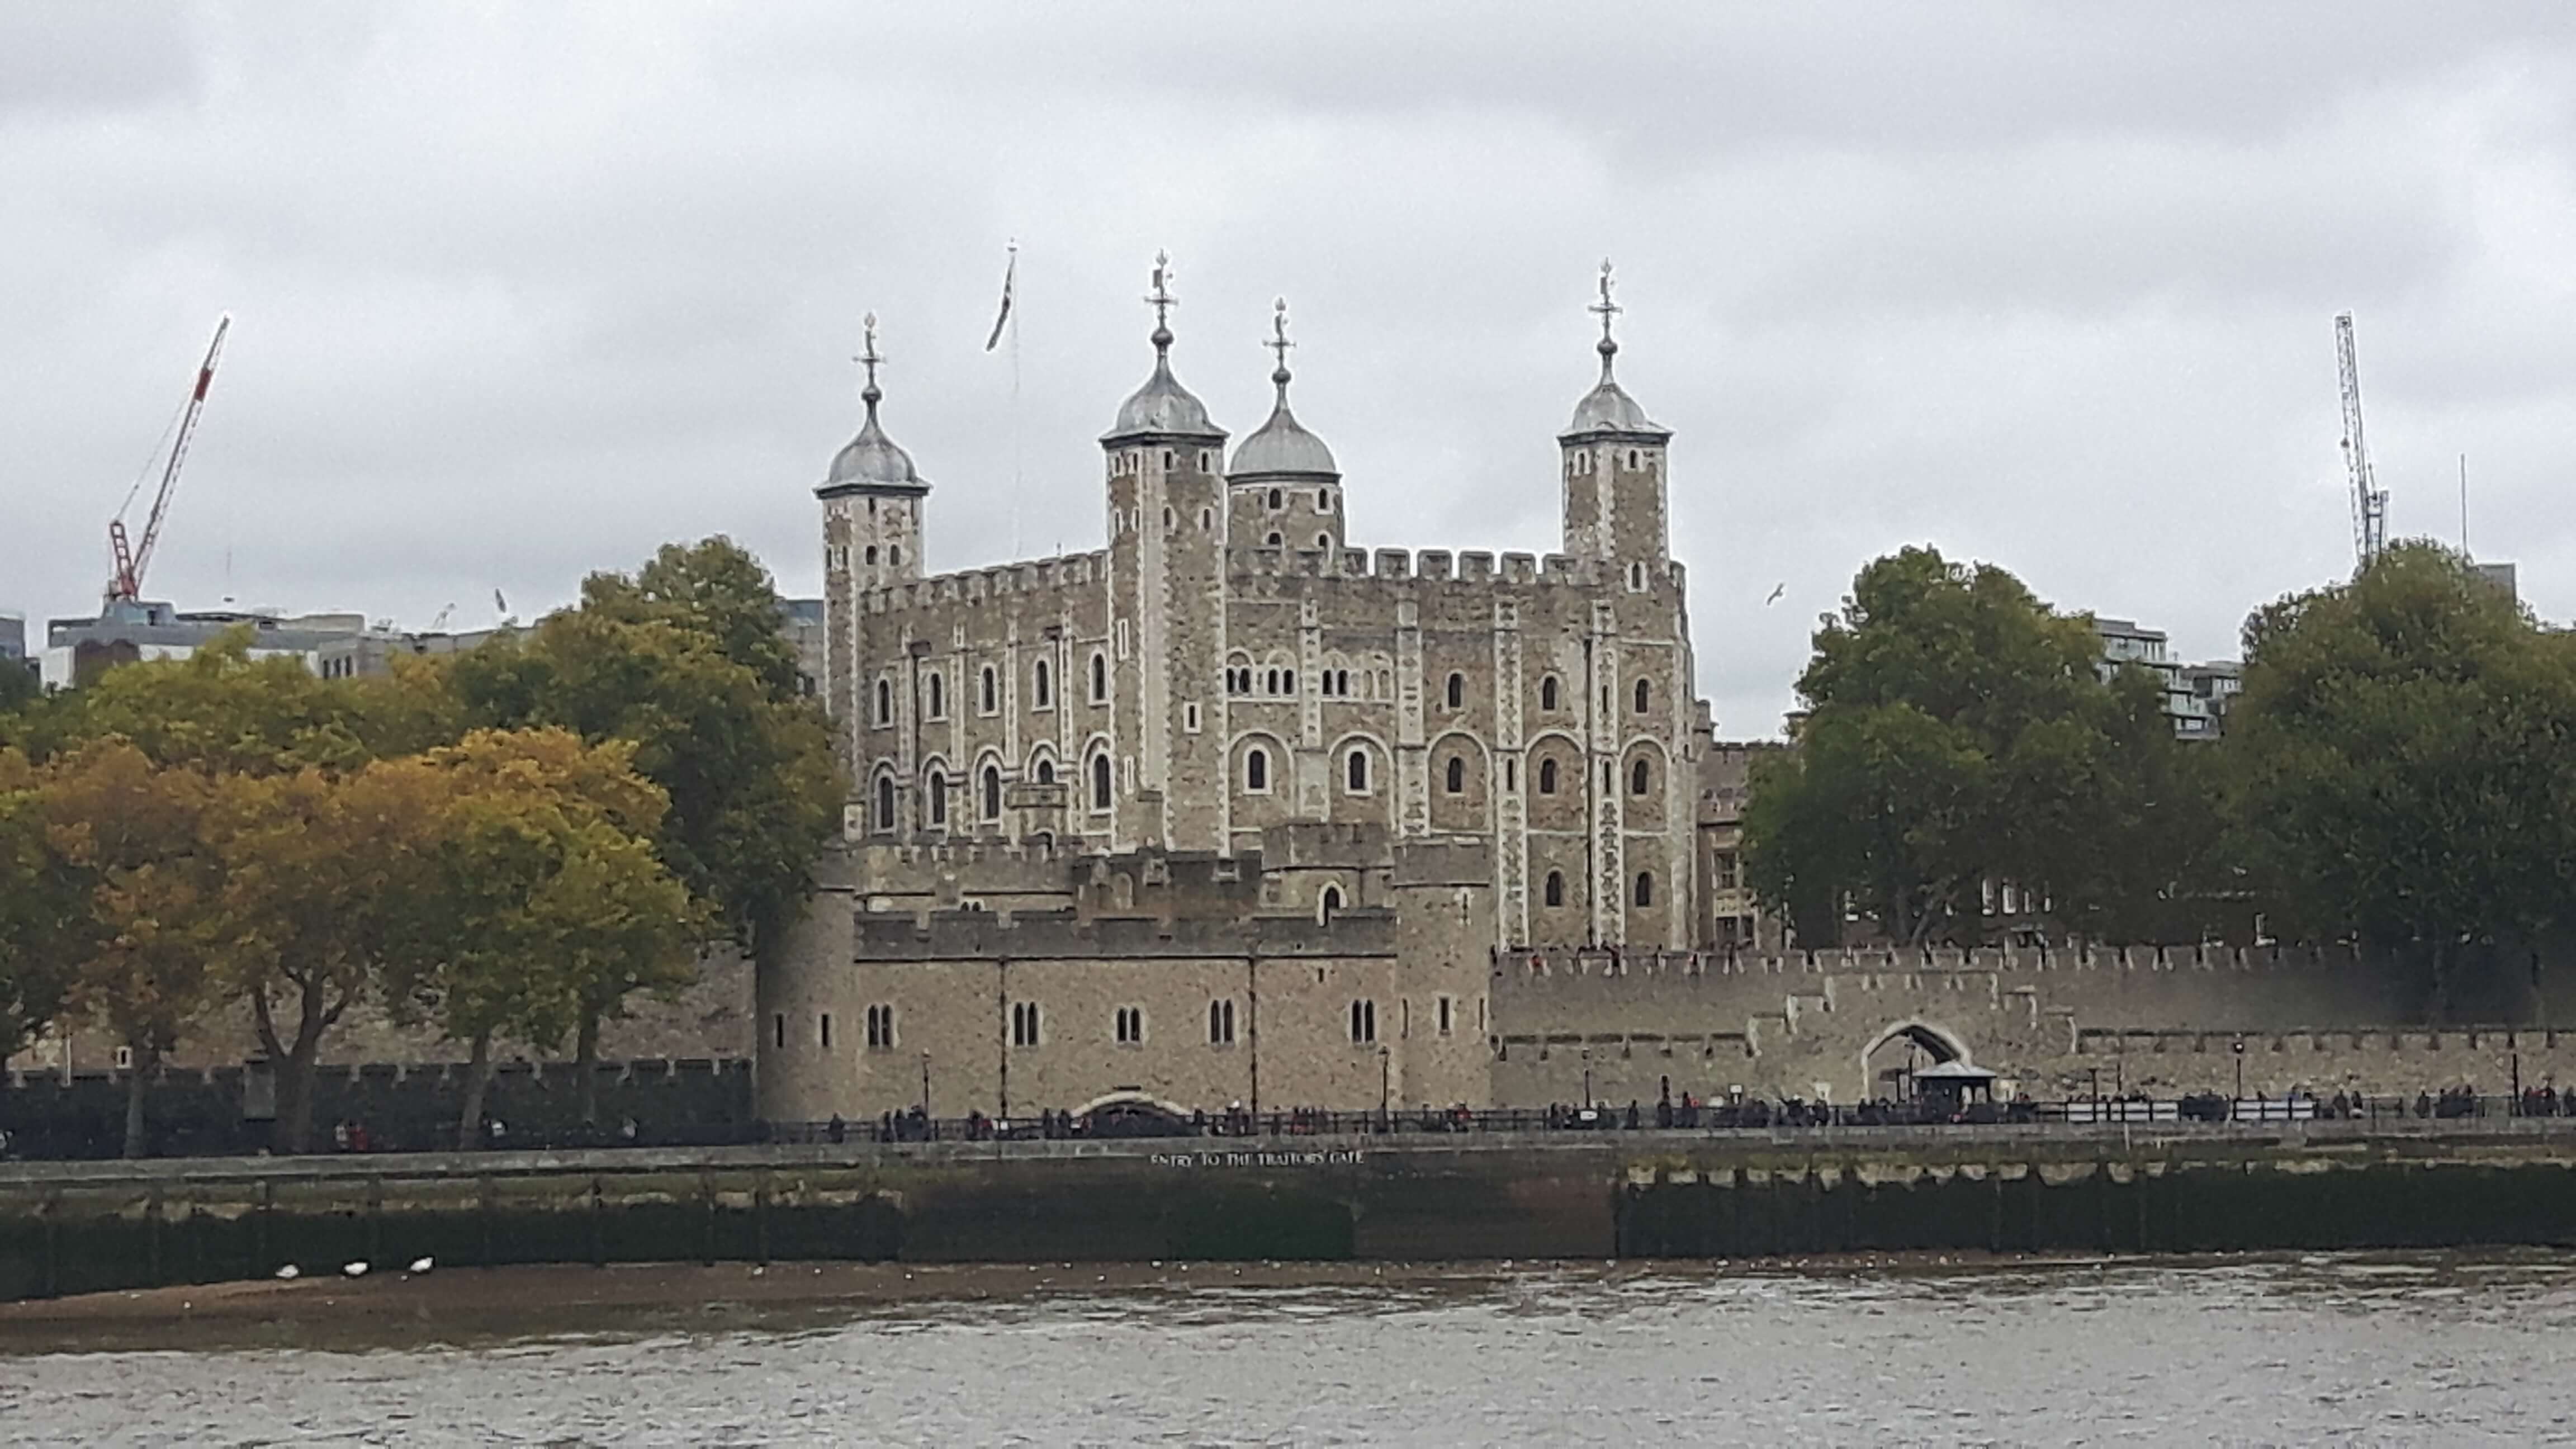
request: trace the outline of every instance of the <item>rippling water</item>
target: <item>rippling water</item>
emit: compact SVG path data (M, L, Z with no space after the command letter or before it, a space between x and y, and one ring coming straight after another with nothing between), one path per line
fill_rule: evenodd
M0 1443L159 1444L1502 1444L2576 1444L2576 1276L2549 1258L2301 1257L2297 1259L1936 1271L1749 1272L1712 1267L1492 1270L1395 1286L1189 1287L1104 1295L747 1311L722 1330L653 1331L604 1321L588 1333L434 1346L45 1354L0 1358Z

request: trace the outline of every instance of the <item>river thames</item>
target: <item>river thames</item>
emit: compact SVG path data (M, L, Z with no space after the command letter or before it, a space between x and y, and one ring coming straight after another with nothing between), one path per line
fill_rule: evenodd
M1424 1268L1044 1265L1040 1268L681 1270L691 1281L628 1277L625 1298L578 1302L541 1276L442 1274L418 1284L296 1285L311 1311L180 1320L68 1319L0 1340L0 1443L285 1445L1258 1444L2576 1444L2576 1271L2547 1254L2511 1254L1997 1264L1621 1265ZM710 1283L819 1286L811 1298L703 1304ZM499 1298L459 1317L460 1299Z

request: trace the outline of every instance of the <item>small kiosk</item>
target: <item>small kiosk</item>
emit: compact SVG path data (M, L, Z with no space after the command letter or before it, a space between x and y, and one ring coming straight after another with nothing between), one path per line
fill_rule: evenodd
M1991 1104L1996 1072L1954 1060L1927 1067L1912 1073L1915 1097L1924 1106L1947 1115L1956 1115L1977 1104Z

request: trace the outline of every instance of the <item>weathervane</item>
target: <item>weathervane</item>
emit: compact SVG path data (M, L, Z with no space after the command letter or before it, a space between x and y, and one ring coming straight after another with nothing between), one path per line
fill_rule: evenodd
M1263 345L1274 352L1278 362L1272 380L1281 389L1283 402L1286 386L1291 376L1286 363L1287 352L1296 345L1287 337L1287 305L1283 297L1274 300L1274 337Z
M1605 258L1600 269L1599 287L1600 301L1586 308L1601 318L1602 338L1596 347L1603 359L1604 379L1608 379L1612 358L1618 349L1612 334L1613 318L1624 310L1613 301L1614 274L1612 262Z
M1153 274L1153 292L1144 299L1155 308L1157 323L1152 339L1159 352L1166 351L1173 339L1167 324L1169 309L1178 304L1178 299L1169 293L1167 286L1168 252L1158 250Z
M882 395L877 384L877 367L884 360L876 350L877 317L871 310L863 318L863 353L852 359L865 367L866 375L862 398L872 411Z

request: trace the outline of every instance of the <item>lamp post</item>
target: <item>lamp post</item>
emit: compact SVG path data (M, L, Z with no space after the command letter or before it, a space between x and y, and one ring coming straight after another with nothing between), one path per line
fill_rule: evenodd
M2244 1096L2244 1061L2245 1043L2241 1037L2233 1041L2232 1048L2235 1061L2235 1096L2230 1108L2230 1118L2234 1117L2236 1109L2235 1102L2241 1102Z
M1391 1056L1389 1048L1382 1045L1379 1050L1381 1069L1380 1131L1386 1130L1391 1094Z
M920 1056L922 1080L922 1096L921 1100L923 1116L926 1124L931 1120L931 1069L932 1057L930 1052L924 1051Z

